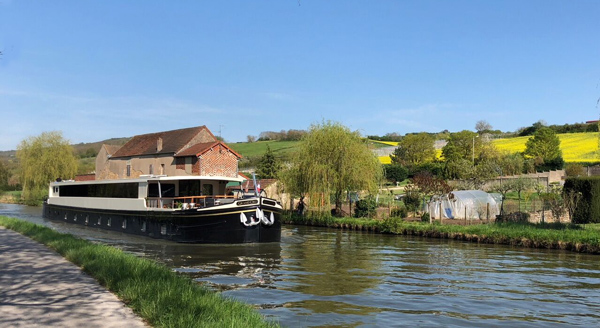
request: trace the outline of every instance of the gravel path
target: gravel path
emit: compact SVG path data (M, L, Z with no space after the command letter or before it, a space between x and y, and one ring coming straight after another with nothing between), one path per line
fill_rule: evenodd
M45 246L11 230L0 227L0 327L83 327L87 328L106 327L149 327L114 295L101 286L92 278L83 272L76 266Z

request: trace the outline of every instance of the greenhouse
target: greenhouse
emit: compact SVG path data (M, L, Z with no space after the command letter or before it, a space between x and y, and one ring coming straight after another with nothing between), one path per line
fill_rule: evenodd
M454 191L446 195L442 196L433 197L427 205L426 212L430 214L432 218L440 218L440 211L445 219L466 219L470 220L477 219L485 220L489 219L493 219L500 214L501 198L501 194L492 194L479 190L464 190L460 191Z

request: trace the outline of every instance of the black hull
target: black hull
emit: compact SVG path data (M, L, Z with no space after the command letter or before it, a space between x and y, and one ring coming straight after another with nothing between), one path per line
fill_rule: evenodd
M278 209L260 206L266 215L274 214L275 222L271 225L259 224L251 226L245 226L240 220L240 213L244 212L249 218L255 211L257 206L232 209L220 209L216 207L210 210L200 212L195 210L166 212L156 211L134 211L100 210L54 205L43 203L43 218L113 231L184 243L225 243L229 244L279 242L281 238L281 226L280 213Z

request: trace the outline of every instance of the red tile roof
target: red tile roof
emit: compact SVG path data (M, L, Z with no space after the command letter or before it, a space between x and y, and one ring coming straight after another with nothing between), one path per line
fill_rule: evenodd
M205 129L210 133L206 126L201 126L199 127L195 127L147 134L135 136L118 150L114 153L112 157L127 157L145 155L168 154L174 154L178 152L196 136L200 132ZM162 150L157 150L157 141L162 138Z
M216 146L219 145L230 151L239 158L243 157L225 144L223 142L217 141L218 142L204 143L200 143L192 146L182 151L175 154L175 157L198 156L199 156Z
M82 175L76 175L74 180L77 181L90 181L95 180L95 174L84 174Z

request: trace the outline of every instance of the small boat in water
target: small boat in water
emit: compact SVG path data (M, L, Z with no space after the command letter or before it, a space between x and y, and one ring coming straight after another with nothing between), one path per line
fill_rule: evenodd
M259 192L249 195L241 190L242 178L210 176L186 176L142 175L137 178L108 180L74 181L70 180L51 182L49 189L49 196L43 205L43 216L48 219L60 221L108 230L187 243L248 243L279 242L281 237L281 223L280 219L282 207L276 200L261 196ZM226 195L227 185L232 182L240 183L240 189Z

